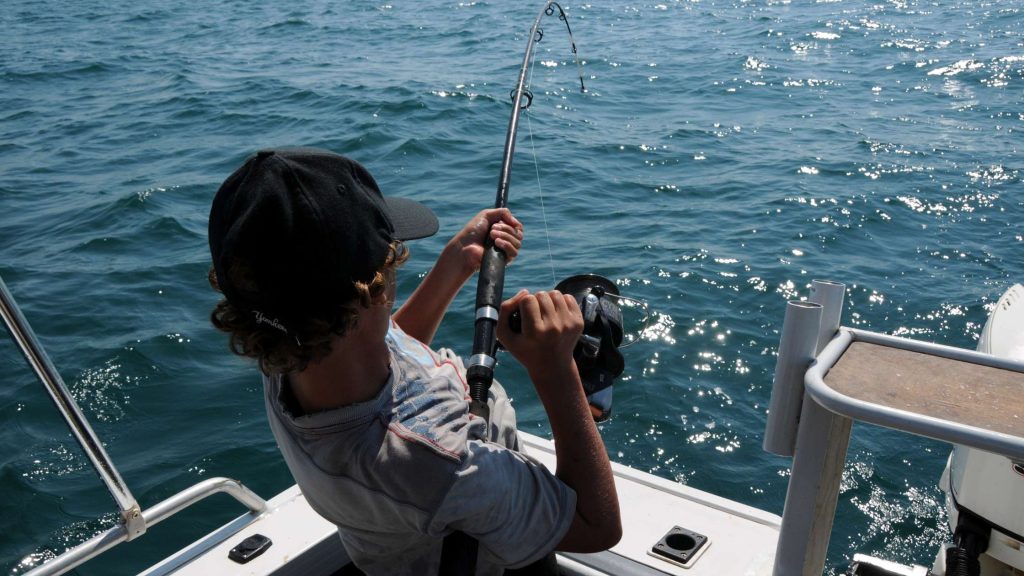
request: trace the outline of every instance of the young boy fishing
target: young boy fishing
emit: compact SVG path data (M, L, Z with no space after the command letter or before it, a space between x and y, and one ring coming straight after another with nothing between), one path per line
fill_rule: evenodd
M497 336L502 345L525 366L548 415L556 443L556 475L518 451L514 412L500 384L491 386L489 422L469 414L464 364L451 350L428 347L455 294L480 266L486 240L514 259L521 246L523 227L507 209L484 210L472 218L445 246L436 263L411 296L394 314L396 270L410 255L402 242L434 235L439 225L431 210L413 201L382 196L372 176L357 162L321 149L298 148L261 151L249 159L220 186L210 211L211 284L225 296L212 313L213 325L229 334L232 352L255 359L262 373L269 422L284 459L311 507L338 526L341 539L354 564L368 575L437 575L445 536L458 531L478 541L477 574L493 574L536 564L555 550L593 552L613 546L621 534L618 505L608 458L591 416L571 353L584 323L574 297L556 292L519 293L501 305ZM508 317L517 308L523 316L521 333L508 329Z

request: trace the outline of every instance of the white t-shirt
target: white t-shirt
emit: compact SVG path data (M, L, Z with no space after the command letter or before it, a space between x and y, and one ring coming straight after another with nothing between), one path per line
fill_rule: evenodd
M549 554L567 531L574 515L576 494L542 465L519 452L514 412L502 387L495 381L490 390L490 430L481 419L469 414L465 369L460 359L449 350L434 351L407 335L393 321L386 339L391 355L391 377L376 397L370 401L297 417L294 402L281 376L263 377L269 422L285 460L311 507L338 527L344 546L358 568L369 575L426 576L437 574L443 536L457 529L479 540L478 575L500 575L505 567L523 567Z

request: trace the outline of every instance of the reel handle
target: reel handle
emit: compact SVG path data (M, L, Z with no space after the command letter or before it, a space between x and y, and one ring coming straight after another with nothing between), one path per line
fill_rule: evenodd
M597 287L585 298L584 311L585 319L589 322L593 322L597 311L597 302L605 293L602 288ZM522 315L520 310L516 309L510 315L508 321L508 325L511 331L518 334L522 332Z
M508 325L511 331L518 334L522 332L522 315L520 310L516 309L510 314L508 321Z

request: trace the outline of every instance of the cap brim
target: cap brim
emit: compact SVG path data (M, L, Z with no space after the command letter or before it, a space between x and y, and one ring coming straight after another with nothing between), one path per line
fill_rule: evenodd
M413 240L432 236L438 231L439 225L436 215L426 206L416 201L403 198L388 197L384 199L394 230L394 237L398 240Z

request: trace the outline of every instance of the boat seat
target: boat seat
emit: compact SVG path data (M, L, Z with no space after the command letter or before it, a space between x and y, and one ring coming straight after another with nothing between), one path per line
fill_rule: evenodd
M924 353L910 351L855 340L824 378L824 382L835 391L848 397L865 402L1013 436L1024 437L1024 373L975 364Z

